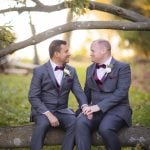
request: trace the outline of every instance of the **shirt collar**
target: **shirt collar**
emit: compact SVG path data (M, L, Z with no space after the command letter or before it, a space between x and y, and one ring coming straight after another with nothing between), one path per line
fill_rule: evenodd
M52 66L53 70L54 71L57 65L58 64L54 63L50 58L50 62Z
M112 56L110 56L104 63L106 66L110 64L112 59Z

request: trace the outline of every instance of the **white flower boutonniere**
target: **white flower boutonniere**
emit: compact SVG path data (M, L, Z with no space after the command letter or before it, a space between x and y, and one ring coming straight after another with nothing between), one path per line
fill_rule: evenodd
M64 75L67 76L71 76L71 75L70 71L66 68L64 68Z
M107 74L110 73L113 67L113 66L114 65L110 64L106 66L106 72Z

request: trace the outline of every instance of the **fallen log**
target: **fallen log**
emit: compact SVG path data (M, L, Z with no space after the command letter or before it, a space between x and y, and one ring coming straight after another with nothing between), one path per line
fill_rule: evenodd
M30 72L27 71L29 70L23 69L9 68L8 69L4 69L3 73L6 74L13 74L22 75L26 75Z
M29 147L30 142L31 138L32 131L33 129L33 125L24 125L26 126L22 126L10 127L12 126L6 127L0 127L0 148L22 148ZM150 128L142 127L141 127L137 126L139 127L134 127L126 128L122 129L119 133L119 138L121 142L121 145L127 147L134 147L137 145L141 145L145 150L149 150L150 148ZM61 145L63 139L64 133L64 131L59 128L56 128L47 133L44 144L47 145L53 146L56 145ZM92 138L92 144L95 146L102 146L103 144L101 136L96 132L94 132Z
M24 63L17 61L13 60L10 64L9 62L9 66L12 67L23 69L25 69L31 72L32 72L33 69L39 66L39 65L32 64L28 63Z

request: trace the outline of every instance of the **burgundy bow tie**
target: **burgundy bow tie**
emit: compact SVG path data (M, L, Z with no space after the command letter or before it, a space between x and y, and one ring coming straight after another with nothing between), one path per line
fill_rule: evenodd
M106 65L104 64L96 64L96 69L103 68L105 69L106 67Z
M55 67L55 71L60 70L64 70L65 66L64 65L62 66L57 66Z

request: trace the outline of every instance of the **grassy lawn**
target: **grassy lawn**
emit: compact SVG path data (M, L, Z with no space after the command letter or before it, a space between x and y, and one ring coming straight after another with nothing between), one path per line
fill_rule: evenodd
M24 76L16 75L8 75L0 74L0 104L1 102L0 109L0 126L19 125L29 124L30 105L28 101L28 92L32 74ZM149 82L146 80L145 82L145 76L144 71L145 69L148 74L149 72L149 65L139 65L131 64L132 72L132 84L131 86L129 96L130 94L130 101L133 111L133 125L140 125L150 127L150 116L149 118L150 112L150 93L148 92ZM85 74L86 66L89 64L78 62L79 63L72 62L72 65L76 67L80 82L81 82L82 86L83 88L84 86L85 78ZM75 98L71 92L70 97L69 106L73 108L75 110L77 109L78 105ZM58 147L51 147L50 149L56 150L60 148ZM96 148L97 150L99 149L100 150L100 148ZM138 78L139 73L140 77ZM47 149L46 147L45 150ZM95 149L94 147L93 150Z
M1 120L0 122L0 126L7 125L19 125L28 123L29 121L30 105L28 101L28 92L32 74L24 76L16 75L8 75L0 74L0 104L1 102L0 111L0 116ZM139 125L150 126L150 116L149 118L150 110L150 101L149 103L150 96L149 92L141 89L137 80L137 79L138 78L134 79L135 73L136 75L137 70L140 70L140 75L142 72L140 66L135 66L133 63L132 67L133 75L132 74L133 78L132 84L130 90L130 101L133 111L133 124ZM81 82L82 86L83 88L84 86L85 78L85 74L87 63L77 63L73 62L72 65L76 67L80 82ZM73 108L75 110L77 109L78 105L75 98L72 93L70 95L69 106Z

